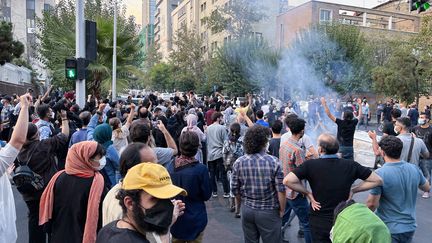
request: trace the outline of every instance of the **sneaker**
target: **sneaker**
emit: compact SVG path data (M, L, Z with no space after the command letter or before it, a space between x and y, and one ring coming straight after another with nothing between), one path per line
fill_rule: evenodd
M424 192L424 195L423 193L422 198L426 199L430 198L430 196L429 192Z
M230 212L235 212L235 206L231 206L230 208Z
M218 197L218 196L217 192L213 192L212 195L214 197Z
M230 197L229 193L224 193L223 196L225 198L230 198Z
M304 238L304 232L301 230L299 230L297 236L299 238Z
M235 213L235 218L241 218L240 213Z

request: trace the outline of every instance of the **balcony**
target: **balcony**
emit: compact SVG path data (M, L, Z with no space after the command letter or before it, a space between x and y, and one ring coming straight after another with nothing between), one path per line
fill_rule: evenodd
M162 0L157 0L156 3L156 7L157 7L164 1Z
M161 10L160 12L160 8L157 8L157 9L155 13L155 18L157 18L160 14Z

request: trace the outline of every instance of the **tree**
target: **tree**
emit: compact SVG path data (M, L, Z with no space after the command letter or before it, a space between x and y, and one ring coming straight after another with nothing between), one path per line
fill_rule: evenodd
M374 82L373 84L375 91L390 96L397 96L401 101L410 103L414 101L418 104L420 96L425 95L429 95L431 86L432 74L430 67L432 64L432 34L431 27L432 23L430 17L424 17L420 32L417 36L408 41L397 46L388 61L383 66L375 68L372 73Z
M257 23L266 18L266 8L263 1L253 0L232 0L227 4L222 7L217 8L209 17L205 17L203 20L212 31L214 33L219 33L223 31L227 31L230 34L236 39L243 38L249 36L252 31L253 24Z
M172 77L173 75L173 66L169 64L163 63L158 63L153 66L149 72L149 77L151 84L150 83L151 86L154 90L163 91L173 90L175 88Z
M74 1L70 0L61 0L53 10L44 12L42 19L37 19L37 25L40 30L37 34L40 43L38 47L40 55L39 57L46 67L52 71L54 84L67 89L74 89L74 82L65 79L64 72L64 59L75 55L75 10ZM89 72L87 78L88 90L95 95L99 95L102 89L106 91L110 89L112 69L113 37L113 7L108 1L94 0L86 0L86 19L92 20L97 22L97 30L98 51L97 60L91 63L88 68ZM137 79L143 77L142 73L137 67L139 64L139 47L137 29L133 18L126 18L123 10L118 12L117 53L117 86L119 90L135 84Z
M169 58L169 62L173 67L173 78L176 88L180 90L186 91L195 89L203 80L203 71L204 67L203 52L200 50L203 43L202 40L195 31L189 30L185 27L182 27L176 34L173 41L174 49L171 53Z
M226 44L217 50L214 57L210 61L206 68L206 82L202 87L203 91L208 92L216 85L220 87L229 94L234 95L241 96L249 92L257 92L263 89L268 90L275 85L279 58L279 54L270 48L266 42L254 39L241 39Z
M13 59L18 58L24 53L24 46L21 42L14 40L13 39L13 35L12 30L13 28L12 23L1 21L0 24L0 61L3 65L5 61L6 62L11 62Z

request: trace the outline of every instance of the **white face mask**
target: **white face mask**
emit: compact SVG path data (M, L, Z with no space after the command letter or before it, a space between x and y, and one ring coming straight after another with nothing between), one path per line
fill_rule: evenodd
M399 130L398 132L395 126L394 131L396 134L399 134Z
M418 124L421 125L422 125L426 124L426 120L424 119L419 118L418 120Z
M95 167L95 169L99 171L103 169L105 167L106 163L106 157L104 156L98 161L99 163L99 167Z

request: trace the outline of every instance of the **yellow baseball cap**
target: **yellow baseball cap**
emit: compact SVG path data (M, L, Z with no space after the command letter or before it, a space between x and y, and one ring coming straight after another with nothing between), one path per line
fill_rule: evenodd
M171 178L167 170L162 166L155 163L145 162L137 165L129 169L124 179L122 184L122 188L126 190L143 190L153 196L160 199L167 199L172 198L180 194L186 196L187 192L183 189L172 184Z

